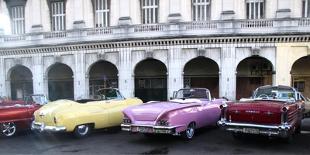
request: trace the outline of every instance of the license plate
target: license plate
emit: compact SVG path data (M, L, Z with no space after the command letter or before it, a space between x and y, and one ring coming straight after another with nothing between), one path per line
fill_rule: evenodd
M153 131L154 133L153 128L147 127L133 127L132 130L134 132L148 133L153 133Z
M243 128L243 133L255 134L259 134L259 129L251 128Z

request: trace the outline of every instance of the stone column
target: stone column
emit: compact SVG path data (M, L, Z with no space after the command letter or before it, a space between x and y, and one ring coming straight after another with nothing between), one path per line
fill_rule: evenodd
M226 97L231 100L235 100L236 98L236 73L235 54L235 47L229 44L222 46L221 57L221 65L219 81L220 92L219 96L222 97Z
M234 5L234 0L222 0L222 6L221 19L224 20L234 19L235 14Z
M1 27L0 29L0 43L3 43L4 42L4 38L1 36L4 35L4 31Z
M182 18L181 11L181 3L183 3L179 0L169 0L169 9L168 22L180 22Z
M278 0L277 6L276 17L279 18L290 18L291 16L291 0Z
M5 72L4 59L2 58L0 58L0 76L1 74L0 79L0 96L3 97L8 96L6 88L6 74L3 72Z
M42 16L41 4L41 0L32 0L31 7L31 14L30 12L32 19L31 33L32 32L42 32L43 30L42 19L41 15Z
M88 96L87 92L88 86L86 80L85 58L85 54L80 51L74 55L75 57L75 65L74 82L74 98L77 99L83 99L88 98Z
M130 2L132 0L120 0L119 3L119 14L120 16L118 25L130 25L132 23L130 15L130 5L131 7Z
M33 93L36 94L43 94L47 96L47 93L48 92L44 91L44 78L43 63L43 59L41 55L37 55L33 57L33 79L32 77L33 83Z
M182 53L181 48L171 48L170 50L169 48L168 71L168 79L167 83L168 87L168 92L167 96L168 98L173 97L173 92L178 90L184 87L183 84L183 74L182 57Z
M83 4L84 4L84 0L74 0L74 9L73 13L74 11L74 15L73 28L76 29L80 29L85 27L84 13L84 9Z
M119 51L119 69L118 73L119 89L122 94L126 97L133 97L134 95L134 80L133 69L131 61L131 49L129 48L124 48Z

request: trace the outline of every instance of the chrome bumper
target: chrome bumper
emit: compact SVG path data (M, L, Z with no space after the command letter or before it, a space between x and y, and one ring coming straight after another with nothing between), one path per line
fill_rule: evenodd
M127 124L121 124L121 129L124 131L132 132L137 133L146 133L161 134L165 134L178 135L180 134L176 132L176 126L168 126L170 127L163 126L159 126L145 125Z
M34 130L42 132L44 131L53 132L62 132L66 131L66 127L62 126L47 126L43 124L45 123L33 122L32 122L31 126L31 130Z
M219 122L218 120L218 125L223 129L232 132L239 133L252 134L256 134L270 136L283 137L283 138L288 136L291 132L291 125L287 124L275 125L261 125L246 123L237 123L229 122L225 120L220 120Z

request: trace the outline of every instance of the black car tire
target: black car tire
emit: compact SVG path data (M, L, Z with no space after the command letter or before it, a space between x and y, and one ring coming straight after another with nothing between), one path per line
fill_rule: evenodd
M194 137L195 133L195 130L196 126L194 122L193 122L189 124L187 128L183 133L182 131L182 137L186 139L186 140L190 140Z
M88 136L91 132L92 128L92 126L88 124L83 124L76 126L75 130L74 131L74 133L75 137L79 138L83 138Z

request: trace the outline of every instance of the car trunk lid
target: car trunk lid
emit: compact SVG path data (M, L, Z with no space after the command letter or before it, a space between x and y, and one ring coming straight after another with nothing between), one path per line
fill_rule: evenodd
M227 120L228 120L232 122L247 123L264 124L268 125L275 124L280 124L281 122L281 108L283 107L284 103L280 101L270 101L254 100L252 101L243 102L232 104L230 105L227 110L227 116L226 114Z

